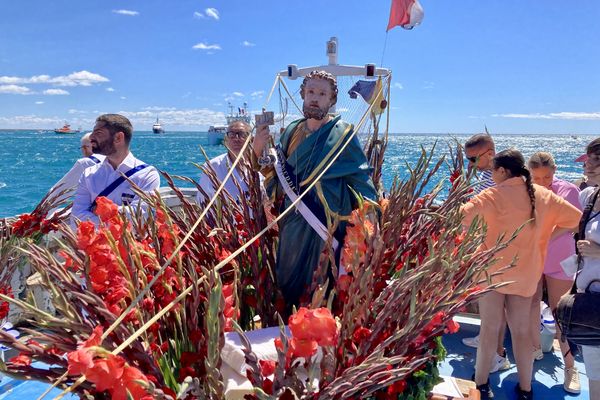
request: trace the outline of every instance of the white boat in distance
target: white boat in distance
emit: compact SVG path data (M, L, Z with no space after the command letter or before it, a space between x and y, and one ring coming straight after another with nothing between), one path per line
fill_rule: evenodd
M152 129L153 133L158 134L164 133L165 132L164 129L160 123L158 117L157 116L156 122L153 124Z
M213 125L209 127L208 134L208 145L218 145L222 144L227 130L228 125L234 122L239 121L243 121L249 124L251 123L251 116L247 109L247 103L244 103L242 108L238 107L237 112L234 112L234 107L228 102L229 113L226 117L227 125Z

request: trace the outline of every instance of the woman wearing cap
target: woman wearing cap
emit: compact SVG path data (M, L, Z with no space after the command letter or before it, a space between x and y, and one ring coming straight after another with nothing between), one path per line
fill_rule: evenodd
M573 283L574 276L565 274L560 262L575 254L575 244L571 232L566 232L550 240L547 253L542 277L537 287L537 291L533 297L531 312L531 331L534 349L534 357L537 361L543 358L540 341L540 303L542 299L543 286L547 287L549 307L554 311L561 296L569 291ZM532 155L528 161L528 166L534 183L550 190L576 207L580 209L579 198L579 189L574 184L554 177L557 169L553 156L546 152L537 152ZM574 359L566 342L560 341L560 346L563 356L565 368L563 388L570 393L580 393L579 375L574 363Z
M588 184L587 178L585 175L578 179L573 183L579 188L580 191L586 188L591 185ZM587 154L583 154L575 159L574 161L583 163L582 167L585 172L586 162L588 157Z
M575 228L582 214L578 209L550 191L532 183L530 173L525 166L525 161L521 153L513 148L496 154L493 159L492 177L496 185L475 196L461 208L464 216L464 224L468 227L477 216L487 225L486 238L480 249L484 250L494 246L500 237L508 238L518 230L518 234L506 247L495 254L496 261L489 269L491 283L509 283L484 295L479 301L481 322L479 347L477 351L475 381L483 400L493 397L489 384L489 369L495 352L498 333L501 328L502 315L506 308L506 315L511 334L519 381L515 389L519 400L533 399L531 384L533 365L533 356L530 329L532 299L543 271L547 245L555 228ZM509 269L500 270L511 265Z
M589 143L586 149L587 159L585 163L585 173L589 185L595 185L586 188L580 194L580 204L583 209L591 202L595 202L592 211L586 220L581 222L580 226L585 234L585 239L577 241L577 250L584 260L577 279L577 287L579 291L584 291L588 286L591 291L600 292L600 283L594 283L593 280L600 280L600 199L596 195L597 187L600 183L600 137ZM590 399L595 400L600 399L600 346L581 346L587 376L589 381Z

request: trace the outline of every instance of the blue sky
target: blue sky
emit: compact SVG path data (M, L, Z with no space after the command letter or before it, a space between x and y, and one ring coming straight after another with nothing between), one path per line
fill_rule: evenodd
M148 130L157 114L168 129L201 130L212 124L222 123L228 99L237 105L247 101L252 109L260 109L276 73L292 62L300 66L326 64L325 43L330 36L338 36L341 64L381 63L393 71L391 132L469 133L483 130L484 123L493 133L539 133L600 134L600 1L580 0L575 2L528 0L420 0L426 14L422 25L409 32L398 27L388 32L386 49L383 54L390 1L329 0L288 2L265 0L260 2L187 0L78 1L74 0L28 1L0 0L0 128L54 128L66 120L87 130L97 115L106 112L123 112L130 116L137 130Z

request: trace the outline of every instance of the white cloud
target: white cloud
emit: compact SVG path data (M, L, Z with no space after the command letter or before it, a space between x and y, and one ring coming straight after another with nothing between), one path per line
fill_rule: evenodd
M193 15L195 19L196 18L201 19L205 18L204 14L200 13L202 12L195 11Z
M121 96L120 99L123 100L127 99L127 97L123 96Z
M221 49L220 45L216 44L209 45L202 42L200 42L192 47L193 49L202 50L221 50Z
M206 16L207 16L216 20L219 20L220 18L218 10L215 8L208 8L205 10Z
M518 113L498 114L492 114L493 117L511 118L524 119L547 119L570 120L600 120L600 112L557 112L555 113L542 113L522 114Z
M101 75L84 70L76 72L74 72L68 75L58 76L53 77L48 75L40 75L28 77L0 76L0 84L50 84L56 86L90 86L99 83L109 82L109 79Z
M106 91L110 92L114 92L116 90L114 89L115 88L110 87L106 88Z
M245 95L241 92L236 92L238 91L232 93L232 94L237 97L242 97Z
M43 101L36 101L35 103L36 105L40 105L46 103Z
M44 90L43 93L45 95L67 95L71 94L67 91L62 89L46 89L48 90Z
M265 90L258 90L260 91L255 91L250 94L251 97L256 98L262 98L265 92L263 91Z
M139 12L137 11L123 9L120 9L116 10L112 10L113 13L122 15L131 16L135 16L139 15Z
M69 109L67 112L72 115L77 114L89 114L90 112L88 111L76 109Z
M42 117L35 115L18 115L20 116L4 117L0 117L0 124L3 126L21 128L48 128L56 126L62 126L64 120L60 118L56 117Z
M242 43L243 46L248 47L254 47L255 45L255 44L246 40L245 39Z
M149 106L147 107L143 107L142 110L149 111L173 111L177 109L174 107L169 107L153 106Z
M24 95L33 94L33 93L28 87L15 85L16 84L10 84L6 85L0 85L0 94L13 94Z
M395 88L399 89L403 89L403 85L401 83L397 82L395 82L392 86Z
M430 81L425 81L424 84L423 89L429 90L434 88L435 83Z

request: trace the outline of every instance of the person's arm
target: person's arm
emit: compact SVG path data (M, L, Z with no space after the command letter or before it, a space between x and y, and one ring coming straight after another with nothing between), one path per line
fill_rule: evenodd
M574 230L578 227L582 214L580 210L568 201L553 193L550 193L552 200L553 214L555 217L555 230L560 229Z
M64 194L59 198L59 202L63 202L72 196L78 185L80 179L84 171L88 165L82 162L82 160L78 160L68 172L54 185L52 187L48 192L59 192L64 191Z
M76 190L71 213L71 220L73 223L78 220L82 221L86 221L88 220L93 222L97 225L99 221L98 217L90 211L92 205L93 199L88 187L86 178L84 173L80 179Z

